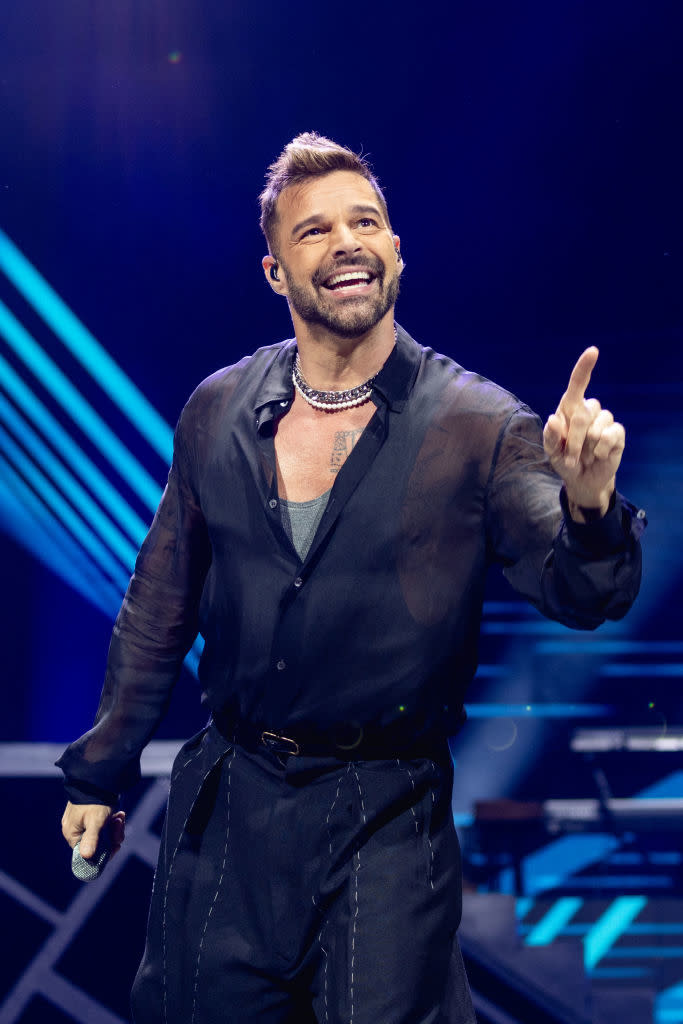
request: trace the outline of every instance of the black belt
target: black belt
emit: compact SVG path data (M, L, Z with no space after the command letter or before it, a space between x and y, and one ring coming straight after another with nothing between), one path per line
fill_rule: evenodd
M365 727L356 722L344 723L329 731L297 727L281 729L259 725L243 720L229 720L220 715L214 715L214 721L223 736L248 750L256 752L267 750L280 757L331 757L341 760L382 760L396 758L412 758L424 756L434 759L445 746L445 737L433 735L407 736L404 723L400 723L401 729L391 725L381 729L375 725Z

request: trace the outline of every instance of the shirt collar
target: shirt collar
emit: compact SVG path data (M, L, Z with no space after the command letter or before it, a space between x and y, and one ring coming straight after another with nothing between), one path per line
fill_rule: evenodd
M401 326L396 324L397 332L396 344L375 379L374 389L382 395L391 410L401 412L412 390L421 359L421 348Z
M280 406L282 412L290 405L294 397L294 386L292 380L292 369L296 348L296 339L288 339L277 348L275 357L269 363L257 392L254 410L256 416L257 430L261 430L265 424L273 420L276 408Z
M410 394L418 371L421 355L421 348L398 323L396 344L376 377L374 387L393 411L401 412ZM279 348L276 355L267 368L257 394L254 407L258 429L273 418L275 403L280 405L283 409L293 401L294 391L291 375L296 349L296 339L287 339Z

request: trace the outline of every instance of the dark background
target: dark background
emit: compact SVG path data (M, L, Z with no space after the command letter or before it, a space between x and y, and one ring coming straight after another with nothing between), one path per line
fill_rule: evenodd
M646 583L640 604L618 636L666 643L679 639L682 403L681 25L679 4L652 2L490 2L352 5L116 0L21 0L0 10L0 224L171 424L194 385L214 369L291 333L287 307L273 296L261 276L257 200L266 166L294 134L312 128L368 154L384 187L407 264L397 318L416 337L508 387L545 416L555 407L576 357L588 343L602 350L591 390L625 423L629 441L620 485L652 519L646 542ZM1 627L3 702L0 739L67 741L89 726L96 706L112 622L4 535ZM680 721L679 678L631 678L611 683L555 665L552 678L515 674L513 656L524 639L483 637L482 658L511 666L508 688L477 681L472 700L610 700L619 719L635 724ZM1 276L0 295L161 482L166 468ZM518 760L515 744L500 756L490 784L494 791L548 795L537 770L559 727L551 725ZM185 736L203 721L188 673L161 736ZM511 592L494 580L490 600L511 601ZM556 769L553 786L572 788Z

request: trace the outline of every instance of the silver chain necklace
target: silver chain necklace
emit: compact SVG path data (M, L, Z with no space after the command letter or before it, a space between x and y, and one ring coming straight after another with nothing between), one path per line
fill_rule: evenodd
M299 356L297 351L292 370L292 380L295 387L307 403L315 408L325 411L332 412L362 405L370 399L377 373L361 384L353 388L342 391L336 390L321 390L312 388L305 380L301 371ZM396 341L396 327L394 327L394 340Z

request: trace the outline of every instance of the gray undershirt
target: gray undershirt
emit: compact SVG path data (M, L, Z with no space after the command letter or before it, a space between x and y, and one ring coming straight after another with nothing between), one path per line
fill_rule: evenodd
M280 499L282 522L285 530L293 544L302 562L304 561L309 550L329 499L331 489L320 496L309 501L297 502Z

